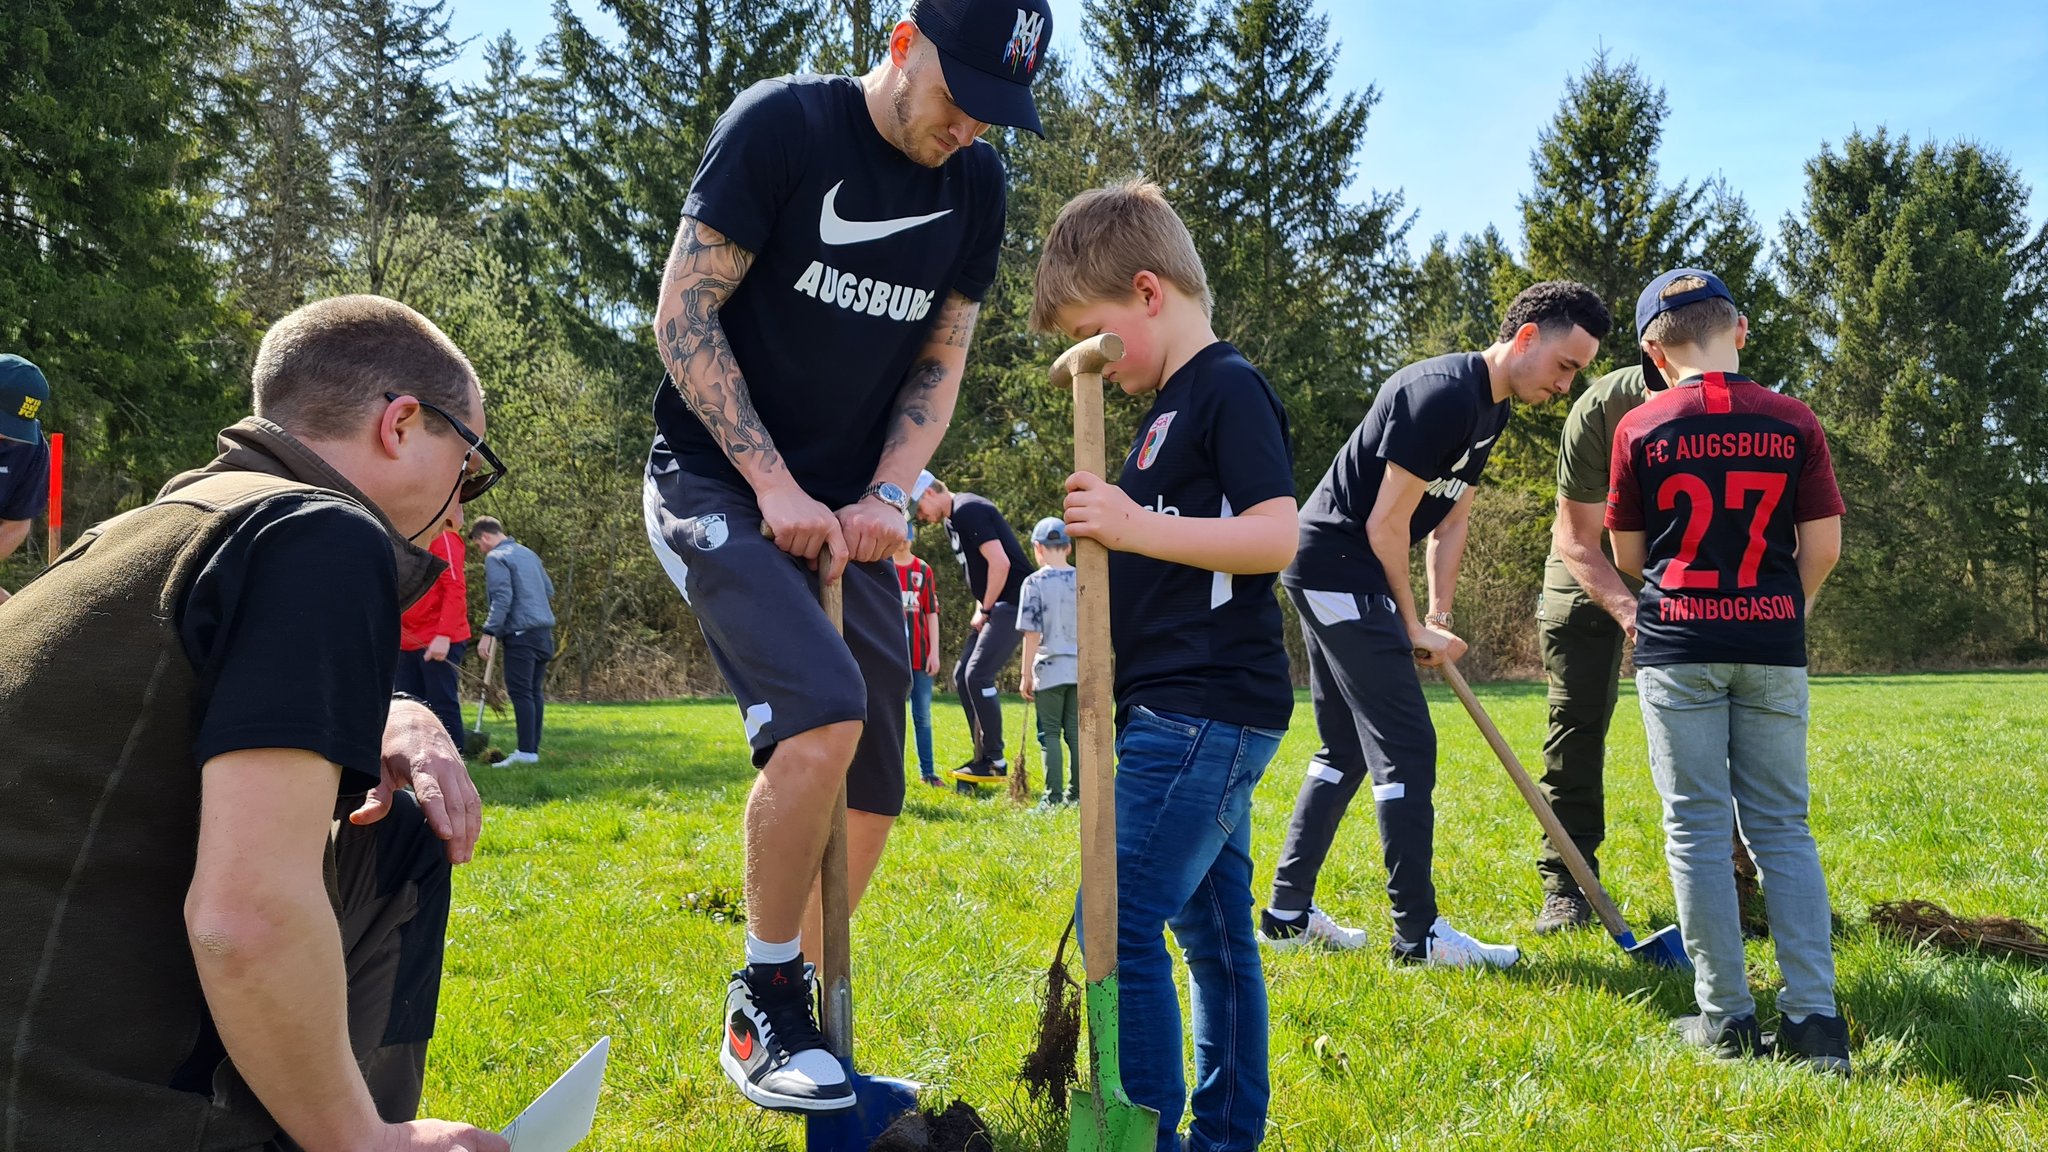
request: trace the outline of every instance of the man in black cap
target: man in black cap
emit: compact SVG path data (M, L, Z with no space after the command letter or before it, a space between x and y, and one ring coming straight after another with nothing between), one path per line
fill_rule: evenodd
M994 279L1004 223L1004 172L995 150L977 139L992 123L1041 132L1029 89L1048 50L1052 22L1044 0L918 0L890 35L886 58L864 77L780 77L749 88L719 120L694 180L656 304L655 331L668 374L654 404L658 432L648 463L643 505L653 549L692 607L738 705L759 773L746 811L747 966L728 985L720 1063L743 1094L766 1108L804 1112L842 1111L856 1102L846 1074L827 1052L816 1022L801 936L817 937L816 882L838 786L848 787L849 893L858 901L903 802L903 714L909 679L898 587L887 560L907 531L908 488L939 445L953 411L980 302ZM843 641L817 605L815 582L846 579Z
M40 412L49 399L49 384L37 366L16 354L0 355L0 562L4 562L26 539L33 520L46 510L50 452L40 428ZM0 586L0 602L4 602L10 594Z

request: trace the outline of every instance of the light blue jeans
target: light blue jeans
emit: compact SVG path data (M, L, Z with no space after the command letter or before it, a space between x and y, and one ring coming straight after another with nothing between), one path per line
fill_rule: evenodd
M931 709L934 685L933 677L918 668L912 672L909 706L921 777L926 780L936 779L935 769Z
M1830 903L1808 816L1809 795L1807 766L1808 682L1804 667L1715 663L1638 668L1637 682L1655 783L1663 802L1668 860L1684 945L1694 964L1697 1004L1713 1025L1756 1012L1745 971L1739 904L1727 848L1737 823L1763 877L1771 933L1785 985L1776 1002L1782 1016L1836 1015Z
M1130 1098L1160 1112L1157 1152L1249 1152L1263 1141L1269 1097L1267 995L1252 917L1250 800L1284 733L1133 707L1118 735L1116 787L1118 898L1118 965L1122 1078ZM1190 1129L1183 1144L1177 1129L1190 1100L1183 1071L1182 1017L1163 929L1172 928L1190 973L1195 1080Z

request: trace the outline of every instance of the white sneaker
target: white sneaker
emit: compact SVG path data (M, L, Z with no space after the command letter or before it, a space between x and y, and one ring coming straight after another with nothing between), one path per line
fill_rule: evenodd
M1519 960L1519 949L1512 945L1483 943L1452 927L1447 920L1440 915L1433 924L1427 937L1420 948L1409 949L1396 940L1393 951L1394 958L1399 962L1420 966L1460 968L1484 966L1507 968Z
M1338 951L1356 950L1366 945L1369 936L1365 930L1343 927L1317 907L1312 904L1305 916L1286 921L1272 915L1271 910L1262 910L1258 934L1261 943L1277 953L1307 947L1314 947Z
M497 762L500 766L530 765L539 763L540 759L537 753L520 751L509 755Z

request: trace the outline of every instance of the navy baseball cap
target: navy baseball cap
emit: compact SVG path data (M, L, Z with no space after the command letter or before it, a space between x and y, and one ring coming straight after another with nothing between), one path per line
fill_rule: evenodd
M1639 344L1652 321L1664 313L1701 301L1718 298L1735 305L1736 301L1723 282L1714 273L1692 268L1678 268L1660 275L1647 286L1639 297L1636 307L1636 333ZM1646 386L1653 391L1668 386L1648 352L1642 352L1641 361ZM1674 281L1688 277L1704 280L1703 286L1667 297L1662 294Z
M907 17L936 48L953 101L967 114L986 123L1026 129L1044 137L1030 87L1042 66L1051 37L1052 23L1048 0L915 0Z
M1065 524L1060 518L1048 516L1038 521L1034 527L1031 536L1033 543L1050 546L1065 546L1071 543Z
M40 413L49 396L49 384L37 365L17 355L0 354L0 437L35 444L41 442Z

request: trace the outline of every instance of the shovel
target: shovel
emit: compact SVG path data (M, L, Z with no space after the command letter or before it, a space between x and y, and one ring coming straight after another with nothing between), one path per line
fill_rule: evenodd
M856 1094L855 1107L837 1112L806 1115L806 1152L866 1152L884 1130L904 1114L916 1109L918 1085L904 1080L864 1076L854 1069L853 1018L850 970L850 909L847 855L847 793L843 780L837 796L820 875L823 934L820 968L823 987L821 1021L829 1049L842 1066ZM843 582L824 584L821 577L818 600L834 628L843 635ZM820 553L820 572L830 565L830 553ZM770 534L764 521L763 535Z
M487 655L486 664L482 677L475 723L464 739L464 753L471 758L479 757L488 749L489 739L483 728L484 711L498 646L495 642Z
M1439 666L1442 676L1456 694L1507 771L1610 936L1630 955L1665 969L1690 970L1694 967L1683 949L1677 925L1664 927L1638 943L1629 927L1545 799L1476 698L1454 663L1447 661Z
M1080 741L1074 770L1080 775L1082 856L1081 916L1086 977L1084 1004L1090 1055L1087 1087L1076 1086L1070 1096L1069 1152L1152 1152L1158 1142L1159 1113L1132 1101L1121 1084L1117 971L1117 864L1113 768L1115 747L1107 549L1096 540L1076 540L1079 658L1078 692ZM1050 373L1053 386L1073 389L1075 469L1104 476L1107 470L1101 368L1123 356L1123 343L1117 335L1105 332L1074 346L1058 357Z

